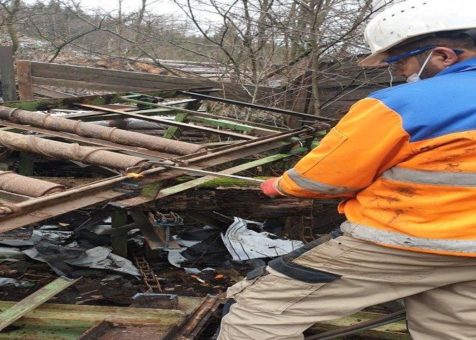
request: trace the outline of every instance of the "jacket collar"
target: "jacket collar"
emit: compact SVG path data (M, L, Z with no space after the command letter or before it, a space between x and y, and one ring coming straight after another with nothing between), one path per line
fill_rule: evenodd
M456 73L468 71L476 71L476 56L475 58L471 58L455 64L447 68L435 75L435 76L439 76L452 73Z

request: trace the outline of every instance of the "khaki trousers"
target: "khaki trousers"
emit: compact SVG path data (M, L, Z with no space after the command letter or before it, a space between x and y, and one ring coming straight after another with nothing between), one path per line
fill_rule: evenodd
M315 269L341 275L335 281L324 283L308 283L296 280L268 268L268 274L251 280L244 280L229 288L227 296L237 301L222 321L219 340L229 340L254 339L258 340L275 339L291 340L303 339L302 332L317 322L335 319L354 313L366 307L397 299L404 298L409 330L413 339L419 340L476 339L476 258L427 254L395 249L384 247L346 236L341 236L313 248L293 260L294 263Z

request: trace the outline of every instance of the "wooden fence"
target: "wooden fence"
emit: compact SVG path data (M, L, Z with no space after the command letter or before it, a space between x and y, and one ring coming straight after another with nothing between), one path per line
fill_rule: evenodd
M138 72L122 71L80 66L47 63L18 60L16 64L16 73L20 100L31 100L36 95L51 97L68 97L66 93L57 91L56 89L82 89L91 91L114 92L142 92L158 90L189 90L199 88L215 88L221 90L219 94L226 98L243 101L251 101L254 87L250 86L243 86L235 83L219 82L205 78L186 78ZM385 70L363 70L355 66L352 61L344 64L334 65L326 65L320 77L319 99L322 108L320 114L327 117L339 117L346 112L353 103L380 88L388 86L389 76ZM306 72L282 89L260 87L257 92L255 102L265 105L275 106L300 112L312 113L311 96L310 73ZM0 71L2 75L2 88L5 101L15 100L15 82L13 71L13 62L8 62L8 56L9 50L0 48Z
M250 101L253 88L231 83L221 83L204 78L185 78L152 74L139 72L122 71L88 67L18 60L16 63L18 87L20 100L30 100L34 98L35 93L41 94L44 90L41 85L51 86L70 89L84 89L108 92L143 92L155 90L190 90L196 88L219 88L225 97L237 100ZM260 88L257 97L262 101L273 96L273 89L269 88Z

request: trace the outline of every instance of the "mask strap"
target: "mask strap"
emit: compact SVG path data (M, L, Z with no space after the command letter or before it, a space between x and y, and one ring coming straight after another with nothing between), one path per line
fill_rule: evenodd
M430 60L433 53L433 49L425 60L420 69L420 70L417 75L418 75L419 78Z
M388 72L390 77L389 86L391 87L393 86L394 78L392 71L392 68L390 64L387 69Z

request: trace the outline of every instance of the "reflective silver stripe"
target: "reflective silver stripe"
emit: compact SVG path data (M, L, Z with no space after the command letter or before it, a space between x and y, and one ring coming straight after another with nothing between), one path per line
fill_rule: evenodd
M357 192L361 189L353 189L346 187L338 186L334 186L326 184L311 180L307 178L302 177L295 169L291 169L287 171L288 176L300 187L306 190L313 192L327 194L335 195L344 194L352 194Z
M346 221L341 226L341 230L350 236L360 239L384 245L393 246L423 249L437 251L443 251L463 253L476 253L476 240L462 240L434 239L414 237L396 232L383 231L375 228L353 223Z
M394 167L383 173L382 178L397 181L435 185L458 186L469 186L471 187L476 186L476 173L446 172L429 171L421 170L416 170Z

